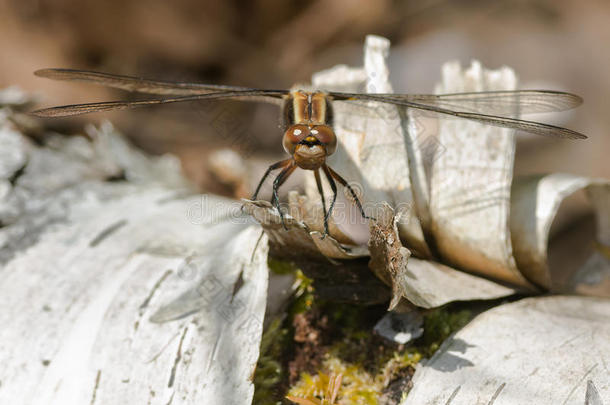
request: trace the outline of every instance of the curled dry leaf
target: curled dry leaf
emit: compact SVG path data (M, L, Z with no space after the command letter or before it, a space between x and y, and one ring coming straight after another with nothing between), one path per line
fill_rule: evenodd
M370 268L382 280L392 287L392 300L389 309L393 309L398 303L401 297L420 307L427 308L437 307L452 301L480 299L494 299L514 294L518 290L466 273L458 271L437 262L409 257L409 252L400 241L392 209L386 205L380 213L379 218L371 223L371 239L369 243L371 254Z
M398 232L393 210L385 203L377 214L377 218L371 222L371 236L369 242L369 247L371 254L371 258L369 265L372 271L382 280L392 288L392 298L390 302L388 310L394 309L399 303L401 298L407 296L407 290L408 286L406 280L408 270L407 267L407 262L411 254L409 250L402 245L398 236Z
M314 279L316 292L319 296L340 301L349 301L367 304L378 304L388 302L390 295L388 289L370 271L367 266L367 252L365 248L351 248L340 244L330 234L323 238L320 232L311 230L307 224L301 220L300 213L307 208L307 198L295 198L293 193L290 212L294 214L296 218L289 214L284 214L285 225L288 229L284 229L278 211L265 201L254 201L244 200L244 211L253 216L262 226L269 238L269 245L270 255L277 258L294 262L307 276Z

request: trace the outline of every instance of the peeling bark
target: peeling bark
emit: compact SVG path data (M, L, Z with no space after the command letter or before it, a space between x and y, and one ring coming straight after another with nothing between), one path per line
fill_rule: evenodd
M80 137L47 136L41 146L33 143L6 119L0 119L0 139L4 139L0 162L0 220L4 225L0 230L1 294L2 298L0 345L0 402L16 404L103 404L142 403L250 403L254 388L250 378L257 360L267 293L267 240L256 226L239 212L239 203L217 197L196 195L182 176L175 158L150 158L131 148L109 124L88 128L91 140ZM236 290L233 283L241 276L242 286Z

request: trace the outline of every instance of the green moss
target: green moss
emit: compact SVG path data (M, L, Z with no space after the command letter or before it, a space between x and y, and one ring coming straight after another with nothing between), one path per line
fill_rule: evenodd
M292 322L295 314L310 310L314 302L312 280L307 277L291 263L277 260L269 259L268 264L271 270L277 274L287 274L294 273L296 280L293 300L289 307L287 316L273 320L264 332L261 341L259 358L254 376L255 389L253 403L259 405L271 405L282 404L285 389L281 385L286 383L287 376L284 367L286 356L291 352L292 348L294 331L292 327Z
M377 400L379 388L378 384L373 376L357 365L351 364L333 356L329 356L324 362L321 371L314 375L307 373L303 373L298 383L290 389L289 395L309 399L328 400L324 394L332 376L338 375L342 375L341 385L339 389L336 404L352 404L375 405L379 402Z
M324 386L333 374L343 374L343 381L339 393L337 404L377 404L378 398L391 383L414 372L414 367L424 358L429 358L450 335L470 321L472 314L467 310L456 310L451 307L436 309L427 313L424 318L424 335L412 346L396 350L381 343L371 332L370 318L372 314L368 309L352 305L315 302L325 314L326 313L341 333L328 350L328 357L316 374L304 373L298 383L290 389L290 395L311 398L323 399L319 394L324 392Z
M289 348L291 337L288 329L283 327L280 319L275 319L263 334L261 342L259 359L257 365L254 376L254 381L255 389L253 403L263 405L270 405L281 404L281 401L273 398L282 398L277 392L278 386L284 377L284 371L280 361L285 351Z
M269 268L273 273L282 275L285 274L290 274L296 271L297 269L293 263L285 261L274 259L269 257L267 263Z
M402 371L410 367L415 367L421 360L423 356L419 349L413 347L400 351L394 351L390 357L385 359L376 378L383 387L386 387L392 381L401 375Z
M303 373L298 383L290 389L289 395L308 399L327 400L323 394L333 375L342 375L342 383L338 392L339 394L336 404L351 404L374 405L378 404L378 398L389 384L400 375L401 371L409 367L414 367L422 358L421 354L413 349L393 352L391 357L384 363L377 373L372 372L361 365L347 362L333 355L328 355L321 368L316 374Z
M304 275L301 270L295 270L296 286L294 296L294 300L290 306L288 312L291 321L294 316L299 313L303 313L310 310L314 303L314 290L312 284L313 280Z
M437 308L427 313L424 317L424 333L422 337L419 341L419 345L423 353L428 357L432 356L440 346L451 334L465 326L472 319L472 313L468 310L453 311L448 308Z
M424 358L429 358L450 335L470 321L472 315L470 311L456 309L456 305L428 311L424 317L424 334L411 346L398 348L384 343L372 333L373 325L386 312L384 307L364 307L351 304L340 304L314 298L313 280L309 279L291 263L270 259L269 266L273 272L280 274L294 273L296 281L293 299L283 320L275 319L264 333L261 344L261 353L254 379L255 386L254 403L266 405L287 403L283 399L286 392L296 397L315 399L320 402L329 403L324 393L328 391L329 384L333 377L341 375L337 404L376 404L384 389L399 379L406 378L413 373L415 365ZM313 320L312 327L318 327L323 336L320 344L322 352L326 354L320 368L313 373L302 373L298 382L287 391L287 372L281 365L287 366L300 346L295 344L293 322L296 315L306 313L307 319Z

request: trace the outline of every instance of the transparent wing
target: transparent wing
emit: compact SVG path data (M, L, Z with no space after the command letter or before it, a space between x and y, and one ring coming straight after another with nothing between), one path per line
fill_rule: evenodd
M573 108L582 103L582 99L574 94L550 91L525 90L523 91L503 91L438 95L375 94L329 93L335 100L344 101L372 101L391 104L475 121L495 126L521 130L543 136L576 139L586 139L585 135L568 129L547 124L509 117L521 114L561 111Z
M87 82L128 91L160 95L179 95L184 96L223 92L253 91L288 94L288 91L264 90L233 86L204 84L198 83L176 82L152 80L134 77L82 70L52 68L48 69L43 69L33 72L37 76L55 80Z
M578 107L584 101L579 96L569 93L545 90L520 90L516 91L498 91L467 93L444 94L440 95L422 94L350 94L350 99L356 99L362 96L373 96L383 98L392 104L396 101L417 103L451 110L493 115L516 114L514 113L525 114L563 111ZM330 94L345 96L345 93L332 93Z
M244 91L232 91L211 93L173 98L140 100L136 101L121 101L101 102L80 104L59 106L36 110L30 113L36 116L43 117L58 117L78 115L88 113L116 110L179 102L193 101L216 100L222 99L231 100L256 101L269 101L270 98L277 102L281 100L282 92L277 92L262 90L246 90Z

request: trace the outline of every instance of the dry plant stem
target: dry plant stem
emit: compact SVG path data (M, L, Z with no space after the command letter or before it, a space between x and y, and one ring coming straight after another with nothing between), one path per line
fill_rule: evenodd
M288 395L286 398L295 403L302 405L336 405L336 400L338 396L341 387L343 375L341 374L336 375L332 374L329 378L328 386L326 388L322 400L314 397L302 398Z

